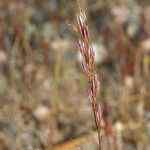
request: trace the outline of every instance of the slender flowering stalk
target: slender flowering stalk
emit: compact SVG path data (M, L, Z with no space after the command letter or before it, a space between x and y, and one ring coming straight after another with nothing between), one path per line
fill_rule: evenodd
M92 110L94 115L95 123L97 129L99 142L99 150L101 150L101 131L100 127L101 111L100 105L97 100L97 96L99 91L99 83L97 74L95 70L95 66L94 62L95 56L92 46L91 48L89 44L90 43L89 38L89 33L88 29L87 20L86 16L83 10L80 9L80 11L78 15L77 16L78 23L80 31L81 37L78 43L81 55L82 55L82 69L86 78L87 78L89 87L88 91L88 95Z

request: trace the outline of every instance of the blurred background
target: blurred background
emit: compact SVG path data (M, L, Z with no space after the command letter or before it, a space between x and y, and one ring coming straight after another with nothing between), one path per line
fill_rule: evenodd
M87 97L87 84L81 69L81 58L79 54L77 42L80 35L75 29L77 26L76 15L78 12L78 6L76 0L0 0L0 150L97 150L97 135L92 112ZM98 74L100 78L100 92L98 100L101 102L102 110L101 129L102 127L102 145L104 150L149 150L150 146L150 45L150 0L80 0L81 6L85 11L87 15L91 37L91 44L94 49L96 57L95 61Z

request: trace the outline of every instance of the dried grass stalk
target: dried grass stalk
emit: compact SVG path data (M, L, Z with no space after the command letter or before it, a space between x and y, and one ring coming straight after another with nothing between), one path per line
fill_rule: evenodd
M95 62L94 64L95 55L92 47L90 47L89 33L88 29L87 20L85 13L80 7L79 9L79 14L77 15L78 25L80 30L81 38L80 38L78 43L82 57L82 69L86 78L87 78L88 84L88 96L94 116L96 128L97 128L99 143L99 150L101 150L101 133L100 122L101 114L100 116L101 108L99 103L97 100L97 96L99 92L99 82L97 74L95 70Z

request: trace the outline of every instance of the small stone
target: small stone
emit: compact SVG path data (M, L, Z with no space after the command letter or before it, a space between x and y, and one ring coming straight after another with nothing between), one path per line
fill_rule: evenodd
M33 113L36 118L41 121L42 121L46 120L49 116L50 112L48 107L44 106L38 106Z
M134 80L132 76L126 76L125 79L125 84L129 90L132 90L134 85Z
M5 63L7 60L7 56L2 49L1 51L0 49L0 63Z
M141 45L145 53L146 52L150 52L150 38L147 39L143 41L142 41Z
M115 18L116 22L120 24L124 24L127 20L129 17L130 11L127 7L123 6L114 6L116 7L112 8L111 12L112 14Z

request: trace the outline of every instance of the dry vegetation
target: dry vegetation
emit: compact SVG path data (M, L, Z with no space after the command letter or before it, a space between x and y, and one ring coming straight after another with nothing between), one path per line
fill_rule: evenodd
M72 25L77 28L76 14L78 10L75 0L0 0L0 150L98 150L98 143L96 129L92 112L86 95L87 91L87 84L81 70L81 60L79 55L77 42L79 34ZM100 78L100 93L97 100L101 100L102 111L101 128L101 140L103 150L148 150L150 146L150 65L150 2L146 0L81 0L81 4L87 15L91 40L91 44L95 52L95 60L97 73Z

